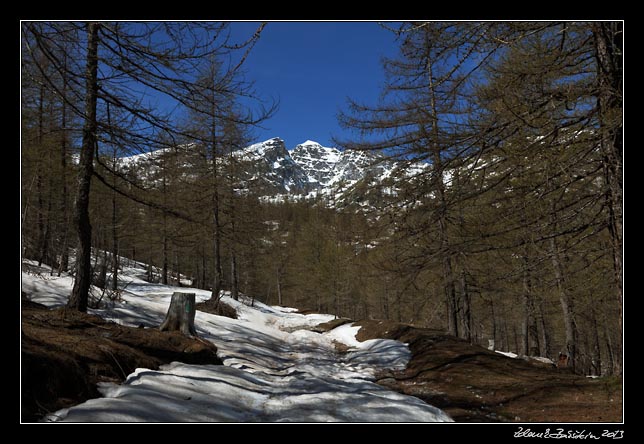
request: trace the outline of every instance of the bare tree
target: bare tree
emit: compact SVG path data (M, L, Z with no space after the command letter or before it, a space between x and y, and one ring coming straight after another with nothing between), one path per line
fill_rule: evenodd
M69 305L82 311L86 310L90 280L91 223L89 219L90 185L94 170L95 153L100 152L102 143L109 143L120 148L124 152L146 152L177 143L172 140L183 134L173 118L172 108L159 107L148 99L150 91L165 97L176 106L193 107L196 81L195 74L203 62L213 57L241 51L242 55L232 67L232 71L239 69L249 49L259 36L262 26L248 41L237 44L229 42L225 24L206 22L195 23L115 22L77 24L36 22L24 22L23 29L29 54L39 53L66 81L69 90L62 95L60 86L44 73L43 64L34 58L34 64L43 74L44 85L61 96L71 110L84 120L79 170L79 182L75 208L75 218L79 243L76 260L76 279ZM86 50L77 52L84 53L84 65L63 63L59 56L63 44L80 46L86 41ZM149 205L165 208L163 202L151 202L149 196L136 196L121 187L117 192ZM81 109L72 98L84 97L85 106ZM107 165L101 166L111 174L119 174ZM97 176L109 187L111 182L101 176ZM112 119L106 119L107 106L112 114ZM190 217L176 212L178 216Z
M83 312L87 310L89 288L91 283L91 239L92 231L89 214L90 186L93 173L93 162L97 141L97 122L98 80L98 33L101 25L97 23L87 23L87 37L86 88L83 135L79 164L78 188L75 206L74 224L76 228L79 243L76 252L76 269L74 285L67 306Z

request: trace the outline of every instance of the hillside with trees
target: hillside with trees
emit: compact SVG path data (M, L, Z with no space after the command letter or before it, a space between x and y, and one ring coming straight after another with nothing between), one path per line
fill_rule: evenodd
M380 24L395 36L399 54L382 61L386 81L379 98L340 104L339 122L352 136L337 137L338 153L355 153L372 160L370 168L326 188L298 171L298 163L260 162L246 154L256 128L280 110L277 101L267 101L242 67L269 22L239 41L231 38L229 22L33 22L21 23L21 257L47 269L50 277L74 277L66 308L85 313L119 301L128 284L123 271L133 263L146 263L146 282L209 291L208 305L216 306L222 296L357 320L383 320L443 332L472 345L558 362L564 371L584 376L622 376L623 366L623 22L423 22ZM309 187L296 192L273 181L285 174Z

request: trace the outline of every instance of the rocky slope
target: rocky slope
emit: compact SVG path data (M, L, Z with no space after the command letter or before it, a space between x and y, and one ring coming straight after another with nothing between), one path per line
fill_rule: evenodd
M308 140L289 151L282 139L276 137L250 146L232 153L241 191L249 190L264 197L287 196L297 199L318 196L338 201L359 182L367 181L369 186L391 177L394 172L400 170L402 164L384 160L374 154L363 152L341 151L335 148L325 147L316 142ZM153 180L151 174L158 171L158 158L169 151L160 150L155 152L137 155L121 159L120 163L125 170L139 170L142 180ZM190 170L190 146L175 151L185 157L186 170ZM221 167L225 169L231 160L225 157L221 159Z

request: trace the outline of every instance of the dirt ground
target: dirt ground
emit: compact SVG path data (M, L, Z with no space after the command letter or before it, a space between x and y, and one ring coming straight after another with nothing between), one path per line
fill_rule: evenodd
M618 377L592 379L576 375L536 361L509 358L438 331L409 326L386 321L358 321L355 325L362 325L356 339L363 341L372 338L386 338L399 340L408 344L413 355L406 370L379 375L378 383L399 392L417 397L446 411L456 422L622 422L622 383Z
M22 355L21 372L22 394L21 417L23 422L39 421L45 414L100 396L96 388L96 383L102 381L121 382L137 368L157 369L160 365L174 361L196 364L221 364L213 344L184 336L178 332L161 332L155 328L135 328L122 326L104 320L100 317L63 309L50 310L45 306L22 299L22 333L21 337Z
M201 311L212 314L228 317L233 319L237 319L237 313L235 309L231 306L220 300L216 302L208 301L198 303L194 306L196 310Z

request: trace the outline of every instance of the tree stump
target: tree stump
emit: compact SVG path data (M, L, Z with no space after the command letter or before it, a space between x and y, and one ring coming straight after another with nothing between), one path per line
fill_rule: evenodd
M166 315L165 319L159 328L162 331L174 331L178 330L182 333L188 336L197 336L194 324L195 314L195 293L174 292L172 296L170 305Z

